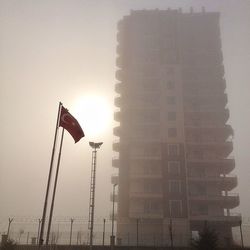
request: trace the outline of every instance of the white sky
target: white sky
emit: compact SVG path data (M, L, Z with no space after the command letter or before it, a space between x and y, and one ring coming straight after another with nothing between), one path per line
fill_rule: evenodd
M235 130L234 147L234 155L236 159L236 168L234 172L239 176L239 188L235 191L240 193L241 203L239 211L246 217L250 217L250 204L249 200L250 180L249 164L250 160L250 123L249 108L250 86L249 82L250 50L250 0L161 0L61 0L0 0L0 100L1 112L0 147L0 217L3 221L10 216L41 216L49 165L57 112L58 102L62 101L68 109L72 110L75 101L84 95L94 94L102 96L113 109L114 86L115 82L116 34L117 21L129 13L131 9L162 9L183 7L183 11L189 11L189 7L193 6L195 11L200 11L203 5L208 10L222 11L221 26L225 73L231 118L229 122ZM55 215L88 217L89 190L91 155L91 150L87 142L93 138L85 138L75 145L71 137L66 135L64 146L55 207ZM115 170L111 168L113 138L112 133L113 121L110 121L110 127L96 139L105 142L98 154L96 201L96 218L108 218L111 210L110 194L111 190L110 175Z

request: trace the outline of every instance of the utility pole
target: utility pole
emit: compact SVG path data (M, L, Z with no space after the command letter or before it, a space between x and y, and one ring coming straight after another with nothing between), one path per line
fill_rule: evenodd
M105 224L106 220L104 218L103 220L103 239L102 244L104 247L105 243Z
M39 246L39 241L40 229L41 221L43 220L39 219L38 220L38 228L37 239L37 243Z
M9 218L8 220L8 224L7 237L7 241L9 238L10 226L14 218Z
M241 242L241 247L244 248L243 238L242 229L242 220L240 220L240 228Z
M27 239L26 243L28 246L29 238L29 231L27 234Z
M173 231L172 222L172 218L170 218L169 231L170 236L171 250L175 249L173 247Z
M71 219L70 222L71 220L70 233L70 240L69 245L71 245L72 239L72 231L74 219L72 217Z
M136 238L137 248L139 245L139 220L137 217L136 222Z
M111 242L111 247L113 248L115 244L114 228L114 212L115 196L115 188L117 185L118 184L113 184L113 190L112 197L113 195L112 199L113 203L112 201L112 222L111 235L111 239L110 244Z

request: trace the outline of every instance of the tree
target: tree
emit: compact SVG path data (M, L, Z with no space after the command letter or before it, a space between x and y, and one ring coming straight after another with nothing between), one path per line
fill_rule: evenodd
M12 240L7 240L6 242L1 245L0 249L3 250L14 250L16 246L15 242Z
M209 228L205 222L205 225L203 231L199 232L199 236L197 239L193 239L191 243L191 245L193 249L202 250L213 250L217 249L218 241L218 237L215 231Z

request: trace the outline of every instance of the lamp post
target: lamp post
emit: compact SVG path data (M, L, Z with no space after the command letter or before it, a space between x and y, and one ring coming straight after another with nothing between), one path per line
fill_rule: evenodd
M115 196L115 188L117 185L118 184L113 184L113 193L112 197L113 195L112 199L113 197L112 202L112 225L111 232L111 236L110 241L111 247L112 249L115 243L114 228L114 212Z
M93 245L93 233L94 219L94 215L95 197L95 185L96 167L97 149L99 149L103 142L96 143L94 142L89 142L90 147L93 149L92 154L91 174L90 191L89 211L89 223L88 227L90 231L90 239L89 243L90 249L91 250Z

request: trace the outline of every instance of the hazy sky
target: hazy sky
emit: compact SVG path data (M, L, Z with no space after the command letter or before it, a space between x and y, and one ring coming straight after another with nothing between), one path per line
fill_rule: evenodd
M74 114L75 102L84 96L93 95L102 96L113 111L115 72L117 21L129 13L131 9L162 9L183 7L183 11L189 11L189 7L193 6L195 11L201 11L201 6L205 6L207 11L221 11L221 29L225 71L231 116L229 122L235 130L234 147L234 154L236 161L236 168L234 172L238 175L239 185L236 191L240 193L241 203L239 211L246 217L250 217L249 191L250 187L250 114L250 78L249 74L250 62L250 1L246 0L161 0L60 0L0 0L0 104L1 108L0 153L0 223L10 216L41 216L54 133L58 104L60 100ZM55 215L88 217L91 152L88 141L93 139L105 142L98 153L96 201L96 214L98 218L108 217L111 210L110 194L111 190L110 176L114 171L111 166L113 137L112 130L114 123L110 117L108 129L94 138L87 136L76 145L67 133L65 138L55 206Z

